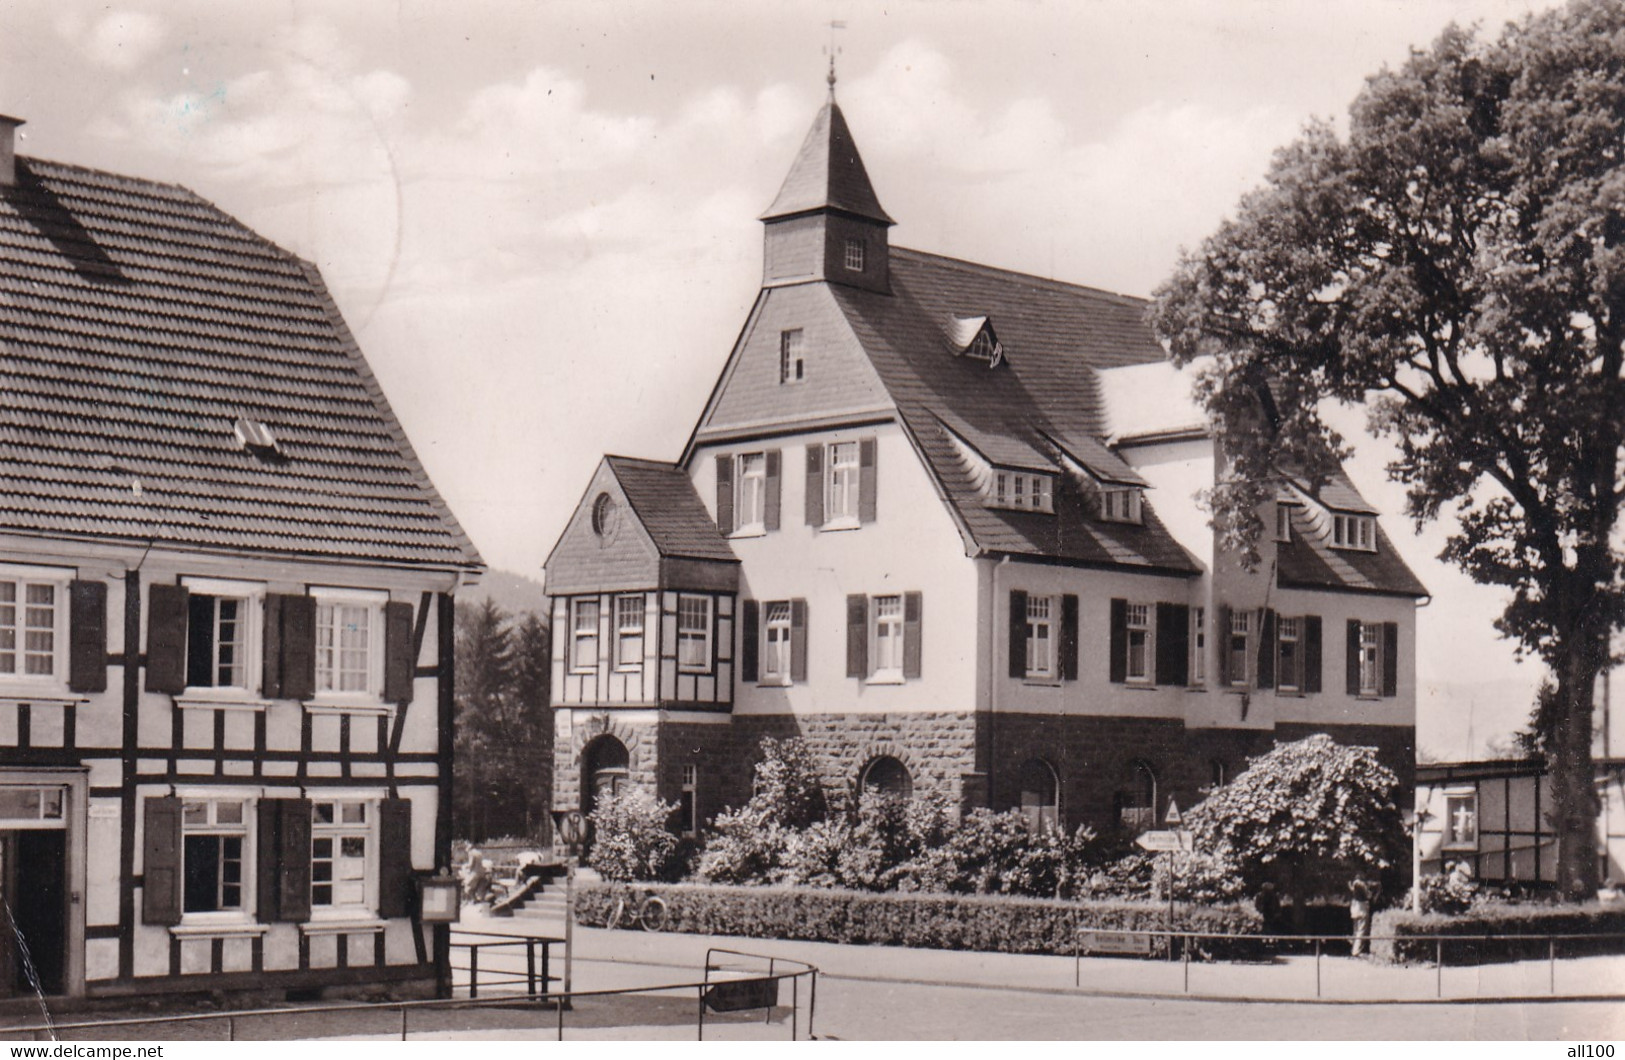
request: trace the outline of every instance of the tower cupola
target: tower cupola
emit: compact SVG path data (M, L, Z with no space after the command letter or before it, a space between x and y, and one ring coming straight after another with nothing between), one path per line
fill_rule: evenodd
M822 107L771 207L760 217L765 226L764 287L823 280L889 293L888 230L895 222L882 210L841 110L832 98Z

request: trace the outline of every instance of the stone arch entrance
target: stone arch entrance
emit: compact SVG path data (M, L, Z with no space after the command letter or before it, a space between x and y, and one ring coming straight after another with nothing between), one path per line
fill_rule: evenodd
M624 743L613 735L604 734L596 738L584 748L582 755L582 786L581 801L582 813L589 817L599 803L620 793L629 781L629 752Z

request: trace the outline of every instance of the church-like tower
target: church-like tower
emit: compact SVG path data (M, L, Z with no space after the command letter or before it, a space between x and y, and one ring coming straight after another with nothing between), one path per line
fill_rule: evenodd
M882 209L840 108L831 98L820 111L771 207L760 218L765 223L764 288L820 280L890 294L888 228L895 223Z

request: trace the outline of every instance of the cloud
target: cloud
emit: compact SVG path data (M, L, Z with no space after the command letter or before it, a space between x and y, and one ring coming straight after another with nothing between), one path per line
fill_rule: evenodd
M146 62L162 44L165 35L163 23L154 15L132 11L111 11L91 25L76 13L65 13L57 22L58 32L76 43L85 56L96 65L119 72L131 71Z

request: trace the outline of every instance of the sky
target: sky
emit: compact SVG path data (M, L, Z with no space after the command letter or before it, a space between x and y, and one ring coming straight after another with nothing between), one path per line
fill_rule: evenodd
M1341 118L1369 74L1402 61L1453 21L1494 32L1547 0L984 0L785 2L261 0L253 3L0 0L0 112L25 119L19 153L186 185L285 248L319 265L430 474L491 565L535 577L603 452L674 459L698 416L760 285L762 210L769 204L822 100L831 39L838 50L838 97L893 228L892 243L1145 297L1222 220L1309 118ZM1444 533L1389 516L1384 526L1433 595L1419 619L1419 745L1433 758L1476 757L1523 722L1541 673L1493 632L1504 598L1437 561ZM1358 409L1339 421L1358 451L1349 471L1365 496L1387 512L1400 511L1403 488L1385 480L1386 449L1364 434Z

